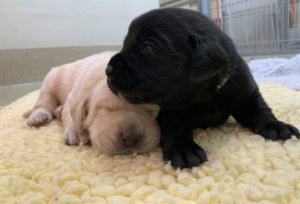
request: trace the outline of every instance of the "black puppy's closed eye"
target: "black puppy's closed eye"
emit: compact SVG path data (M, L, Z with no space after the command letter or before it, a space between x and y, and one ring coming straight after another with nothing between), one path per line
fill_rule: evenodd
M153 51L153 49L154 49L152 44L148 42L143 42L145 43L142 43L139 49L141 52L148 52L148 53Z

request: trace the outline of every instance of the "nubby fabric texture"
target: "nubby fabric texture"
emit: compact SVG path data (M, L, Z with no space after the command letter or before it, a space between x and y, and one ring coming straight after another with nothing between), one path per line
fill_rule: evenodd
M63 142L63 128L57 120L37 129L28 127L21 113L32 107L38 95L37 91L21 98L9 105L0 109L0 203L73 203L173 203L262 203L266 204L277 203L300 203L300 141L294 138L283 142L266 141L260 136L254 134L247 129L242 127L231 118L222 126L205 130L195 130L194 135L195 141L207 151L209 161L204 163L200 166L189 169L174 169L168 164L163 163L160 148L146 154L135 154L112 156L106 155L86 145L82 146L66 146ZM265 84L260 86L261 92L277 117L281 120L300 128L300 93L278 84Z

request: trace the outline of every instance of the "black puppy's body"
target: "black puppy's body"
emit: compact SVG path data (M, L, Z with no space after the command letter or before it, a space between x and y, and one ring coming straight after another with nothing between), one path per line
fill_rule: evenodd
M195 166L207 160L207 156L203 149L193 142L192 130L196 128L205 128L221 125L231 115L241 124L268 139L276 140L281 139L288 139L293 135L299 136L298 130L294 127L277 120L268 106L263 99L247 65L237 53L231 39L227 36L211 21L199 13L187 10L171 8L167 9L153 10L135 19L131 24L121 52L112 58L107 69L108 85L114 93L120 95L133 103L154 103L160 105L162 109L158 117L162 135L161 142L164 160L171 160L172 166L181 168Z

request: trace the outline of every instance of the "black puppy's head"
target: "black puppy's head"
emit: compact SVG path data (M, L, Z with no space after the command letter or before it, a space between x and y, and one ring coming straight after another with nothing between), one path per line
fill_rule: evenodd
M116 94L120 95L132 103L154 103L164 107L173 107L182 106L197 102L208 97L216 88L224 76L224 72L228 64L228 56L224 49L220 44L220 32L216 26L205 17L196 12L180 9L162 9L151 11L135 19L130 26L121 51L111 59L106 70L109 88ZM197 97L192 96L197 92Z

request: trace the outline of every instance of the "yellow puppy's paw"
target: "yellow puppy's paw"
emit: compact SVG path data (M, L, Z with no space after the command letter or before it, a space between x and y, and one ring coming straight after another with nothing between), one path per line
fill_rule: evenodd
M64 134L64 143L68 145L80 145L85 144L89 142L89 137L87 133L84 133L80 134L76 132L74 125L68 125L70 126L66 127Z
M53 119L53 117L52 113L45 108L37 108L39 109L35 109L30 115L27 120L27 124L30 126L38 126L43 125L49 122Z

